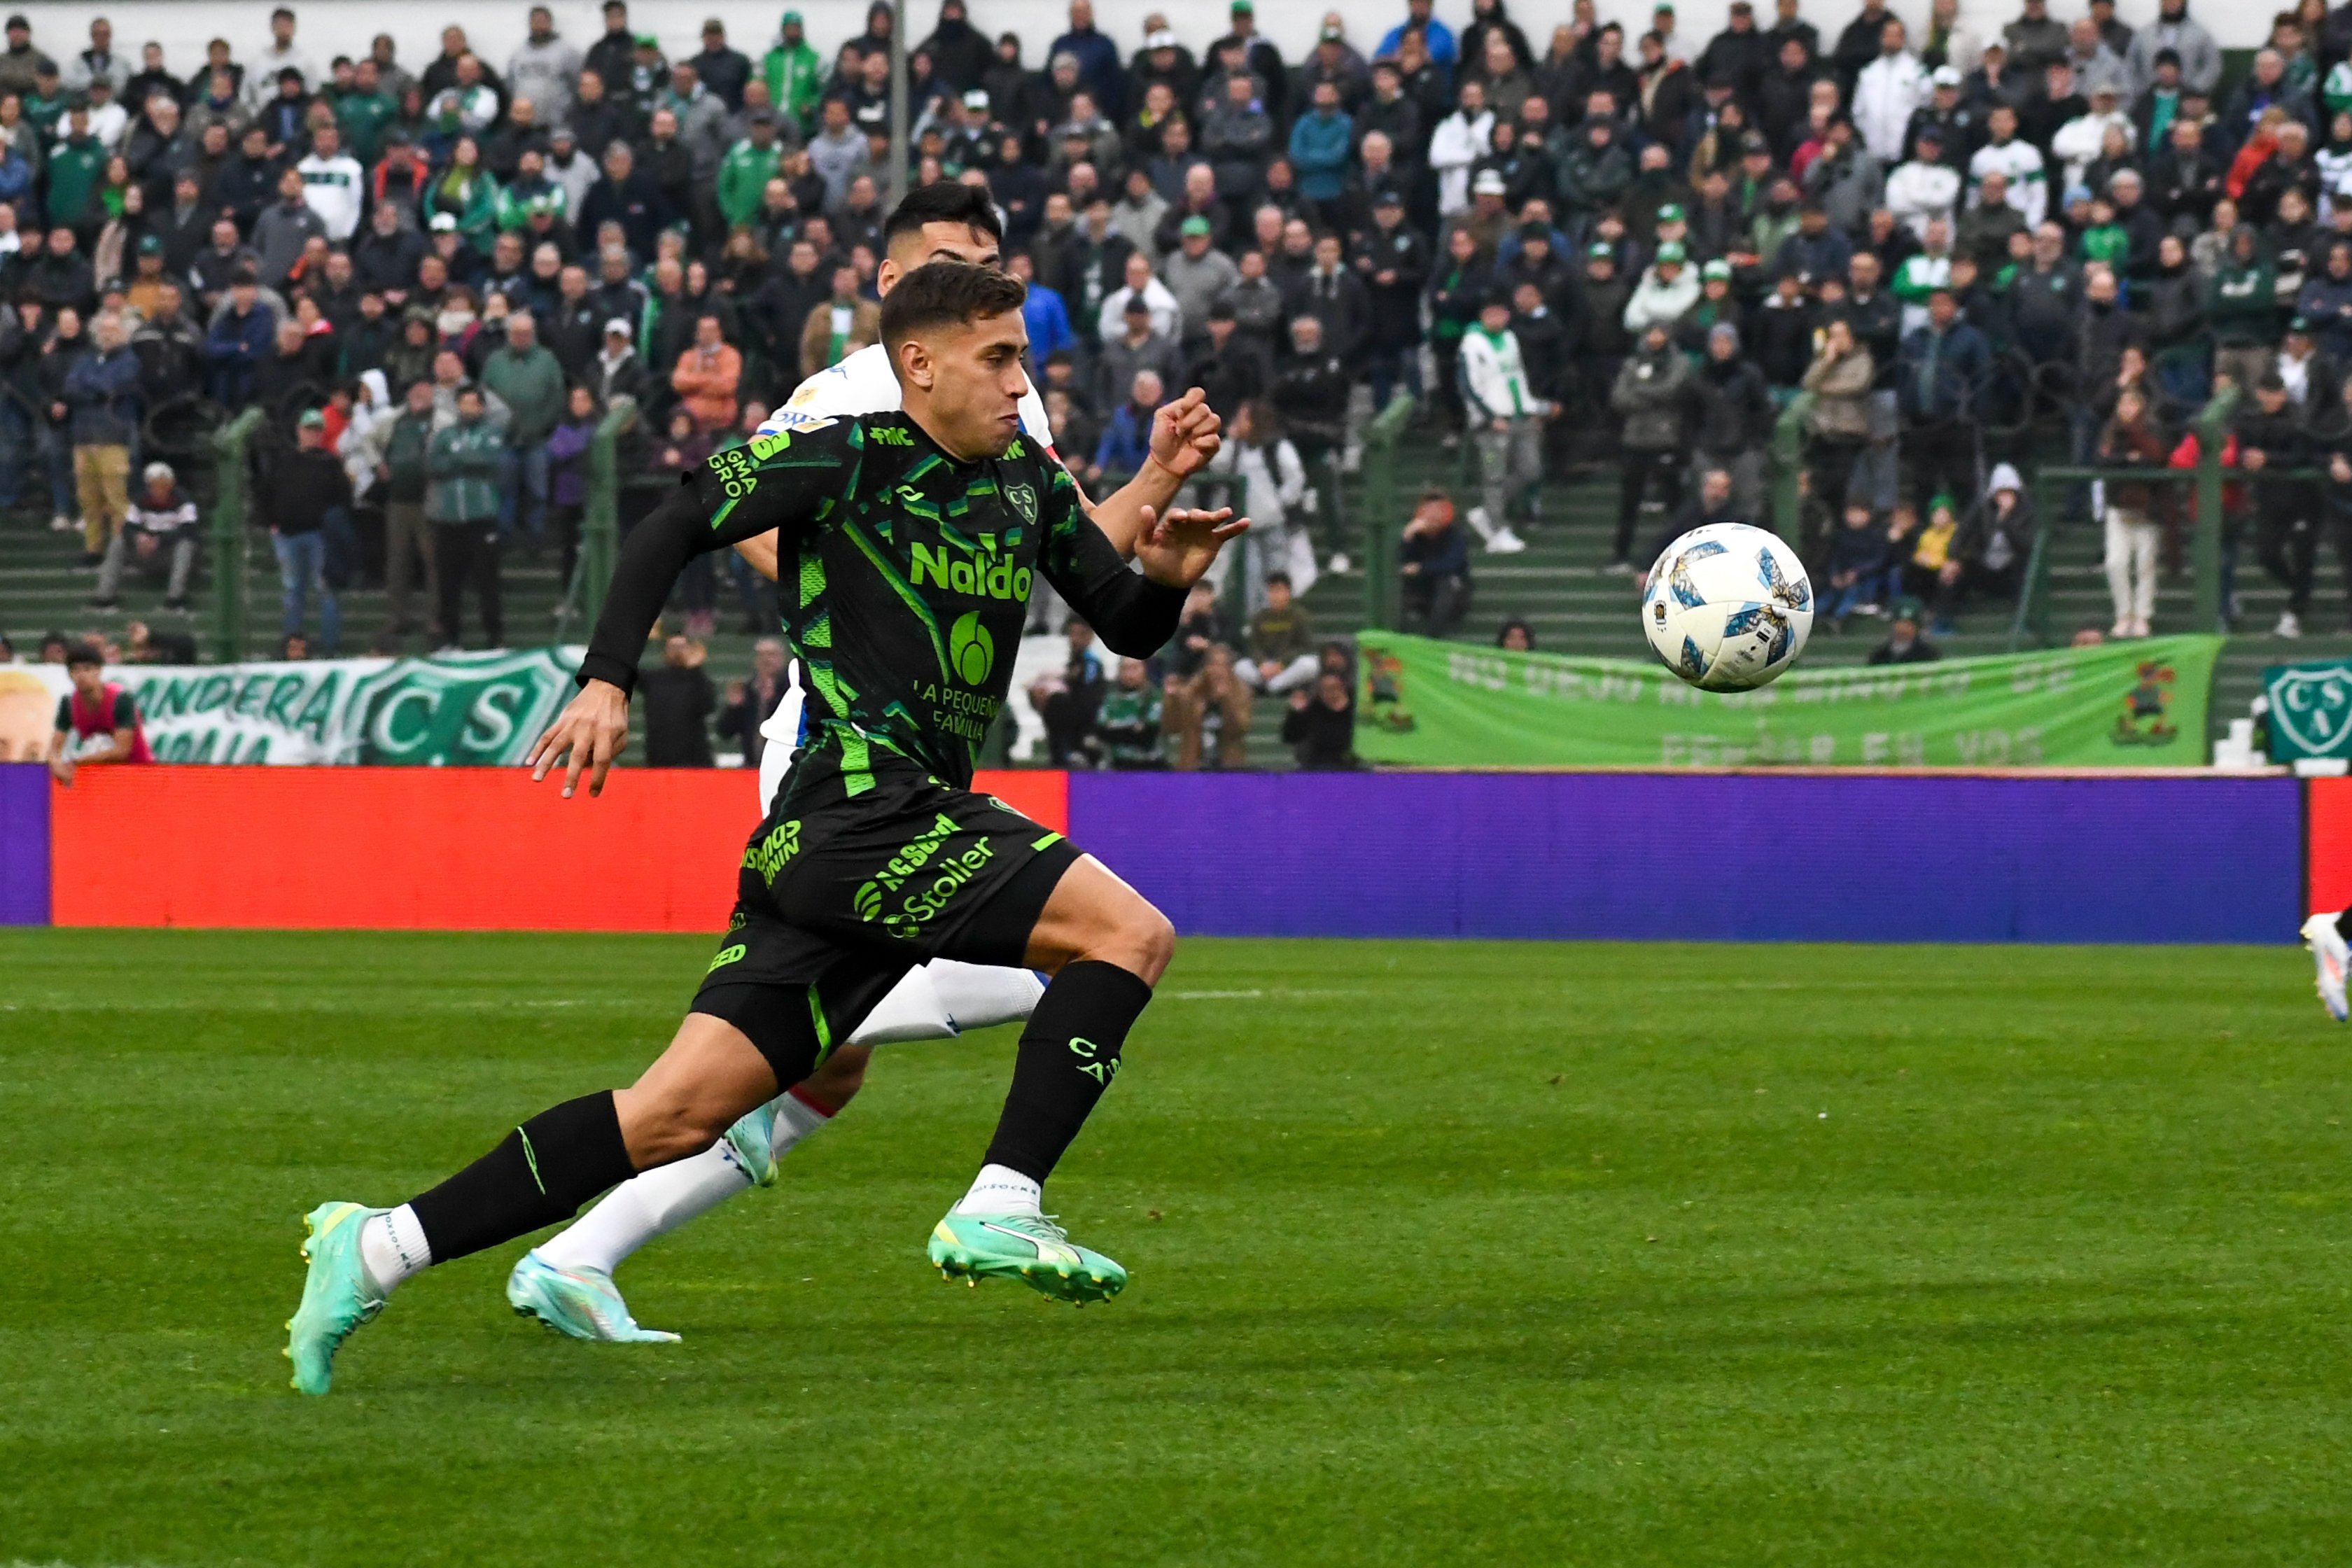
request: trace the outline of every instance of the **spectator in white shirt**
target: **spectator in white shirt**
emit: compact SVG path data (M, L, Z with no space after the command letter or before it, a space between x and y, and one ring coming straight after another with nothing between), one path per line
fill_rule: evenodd
M115 83L103 77L93 79L87 92L89 131L109 153L118 148L129 125L129 113L115 98ZM59 140L63 139L65 126L61 121Z
M1270 405L1254 398L1236 410L1223 443L1208 466L1211 475L1238 475L1243 480L1255 538L1236 553L1244 573L1244 601L1254 611L1266 602L1268 583L1279 575L1289 591L1300 575L1310 589L1318 576L1302 505L1308 492L1305 467L1296 447L1283 435ZM1255 688L1257 670L1250 669L1241 679ZM1294 509L1300 512L1295 531L1292 527Z
M312 136L312 152L295 166L303 182L305 202L320 218L331 244L346 244L356 231L362 207L366 175L359 162L341 149L339 129L331 122L318 126Z
M1125 285L1106 297L1097 317L1098 338L1108 340L1124 334L1126 308L1129 298L1140 296L1149 309L1152 331L1172 342L1181 342L1181 310L1174 294L1153 275L1150 253L1139 249L1129 254L1124 270Z
M243 81L248 107L257 112L278 94L278 72L289 68L300 72L306 89L315 91L324 85L322 74L309 56L295 44L296 16L291 8L281 6L273 11L270 20L272 40L247 67Z
M1948 221L1954 218L1963 184L1959 172L1943 160L1945 131L1931 122L1921 127L1916 139L1914 158L1896 168L1885 182L1884 199L1887 209L1922 238L1930 221L1940 218Z
M2124 130L2128 146L2135 132L2134 121L2121 108L2121 81L2116 76L2102 75L2093 78L2089 89L2090 106L2086 112L2067 121L2053 134L2050 145L2051 156L2063 164L2064 185L2082 184L2089 165L2102 155L2105 134L2111 125Z
M1471 166L1490 151L1495 116L1486 108L1483 83L1471 79L1461 84L1457 110L1440 121L1431 138L1428 163L1439 181L1439 214L1442 219L1469 208Z
M1853 89L1851 113L1866 150L1885 166L1901 158L1905 136L1915 111L1931 97L1931 88L1925 67L1907 48L1906 25L1891 16L1881 27L1879 56L1859 73Z

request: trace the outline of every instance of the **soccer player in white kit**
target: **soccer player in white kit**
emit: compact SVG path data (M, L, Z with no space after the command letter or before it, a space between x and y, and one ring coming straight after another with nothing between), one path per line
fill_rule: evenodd
M823 1126L858 1092L874 1046L957 1036L965 1031L1027 1018L1045 989L1034 972L937 960L912 970L811 1076L738 1122L707 1152L642 1173L613 1189L593 1210L517 1262L507 1292L514 1310L574 1338L632 1342L676 1342L677 1335L636 1325L611 1273L636 1248L741 1193L775 1182L778 1163L799 1141ZM912 190L888 219L877 288L886 294L899 276L928 261L949 258L993 267L1001 263L1002 226L986 188L940 181ZM886 349L877 343L806 379L760 429L764 435L834 417L897 410L901 393ZM1159 412L1146 468L1122 491L1157 511L1216 453L1219 420L1196 388ZM802 693L797 674L762 730L760 803L765 811L801 742ZM1055 451L1045 409L1034 385L1017 405L1023 431L1050 454ZM765 577L776 578L775 538L772 533L737 547ZM1104 527L1112 545L1131 558L1135 541Z

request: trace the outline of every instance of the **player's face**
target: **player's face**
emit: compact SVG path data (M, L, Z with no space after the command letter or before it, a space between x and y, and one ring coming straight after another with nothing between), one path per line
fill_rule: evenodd
M1028 344L1025 327L1017 310L926 334L934 376L929 400L938 435L950 450L968 458L1002 456L1020 432L1018 402L1028 385L1023 362Z
M937 260L958 260L995 269L1002 267L1001 244L984 230L951 221L927 224L919 232L902 236L892 247L877 273L877 292L887 294L899 277L919 266Z

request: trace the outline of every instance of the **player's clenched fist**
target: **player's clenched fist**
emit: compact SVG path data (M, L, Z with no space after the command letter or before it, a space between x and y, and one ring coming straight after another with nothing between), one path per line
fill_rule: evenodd
M1203 390L1195 386L1157 411L1153 420L1150 450L1151 458L1181 479L1202 470L1220 448L1221 416L1206 404Z

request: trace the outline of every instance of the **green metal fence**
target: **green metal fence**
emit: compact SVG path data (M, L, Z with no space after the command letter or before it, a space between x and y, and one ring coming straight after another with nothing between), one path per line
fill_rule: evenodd
M1361 519L1364 541L1360 558L1364 582L1366 626L1378 630L1398 630L1401 605L1396 542L1407 511L1398 492L1396 447L1416 408L1414 398L1400 389L1366 428L1363 435L1363 473Z
M1801 544L1805 427L1813 405L1813 395L1801 391L1777 419L1769 449L1770 510L1774 532L1793 546Z
M2222 531L2222 470L2220 458L2241 393L2234 384L2225 383L2219 387L2194 425L2200 446L2200 461L2196 473L2195 508L2196 526L2190 548L2195 586L2195 627L2201 631L2223 631L2225 612L2221 590Z
M264 420L261 409L248 409L215 433L217 487L212 529L213 625L211 639L215 662L236 662L244 658L248 637L246 580L250 514L248 451L253 436Z
M636 419L637 410L633 398L617 397L600 423L591 444L589 484L583 512L579 555L565 602L567 623L574 606L579 612L578 626L583 636L600 617L617 558L620 479L617 441Z

